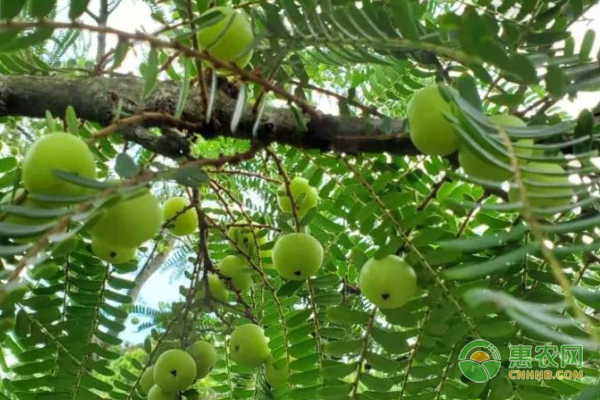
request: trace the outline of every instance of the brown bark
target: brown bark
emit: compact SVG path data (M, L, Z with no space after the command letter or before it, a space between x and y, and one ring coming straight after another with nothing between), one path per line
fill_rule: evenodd
M96 122L107 127L116 119L145 112L175 113L181 85L173 82L160 82L151 96L145 99L141 97L145 81L135 77L96 77L22 76L0 76L0 116L21 116L42 118L47 110L56 116L62 116L69 105L74 108L79 118ZM305 121L307 131L300 129L293 112L288 108L266 107L257 130L257 139L264 143L276 142L302 148L351 153L378 153L385 152L398 155L418 154L407 135L404 121L396 119L373 119L322 114L320 118ZM171 130L166 130L167 135L156 136L138 125L120 128L119 132L126 139L164 156L176 157L188 154L190 141L195 133L209 139L222 136L245 139L251 139L255 120L251 105L246 106L236 131L231 131L231 121L235 110L236 100L229 91L217 90L210 122L205 119L199 88L192 88L181 119L185 124L178 124L174 121L147 120L142 127L189 127L190 123L197 127L196 132L190 132L187 138L173 134Z

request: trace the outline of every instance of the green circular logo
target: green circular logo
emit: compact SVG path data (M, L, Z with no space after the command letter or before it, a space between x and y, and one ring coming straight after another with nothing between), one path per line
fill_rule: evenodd
M486 382L496 376L501 366L501 358L498 349L491 343L482 339L477 339L464 346L459 355L459 366L464 376L472 381L479 383Z

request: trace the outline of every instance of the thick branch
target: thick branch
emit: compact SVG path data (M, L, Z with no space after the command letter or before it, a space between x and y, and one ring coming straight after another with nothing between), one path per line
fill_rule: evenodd
M135 77L120 77L116 78L90 77L77 78L52 76L0 76L0 116L21 116L42 118L48 109L54 116L62 116L70 104L80 118L97 122L104 126L110 125L114 120L128 116L147 112L174 113L179 95L179 84L162 81L148 99L141 98L145 81ZM399 155L418 154L407 136L403 120L370 119L327 115L306 122L307 131L303 132L299 127L293 112L288 108L267 107L262 115L257 134L259 141L266 143L276 142L301 148L352 153L375 153L386 152ZM190 94L180 122L175 119L149 119L144 122L144 127L173 127L188 129L193 126L198 128L193 130L209 139L222 136L251 139L255 120L251 107L247 106L235 133L231 129L231 121L234 113L236 101L231 94L232 90L218 90L210 123L205 121L199 88L193 88ZM189 143L181 137L154 136L144 129L129 126L120 128L119 132L128 140L137 143L154 152L170 157L182 156L188 153Z

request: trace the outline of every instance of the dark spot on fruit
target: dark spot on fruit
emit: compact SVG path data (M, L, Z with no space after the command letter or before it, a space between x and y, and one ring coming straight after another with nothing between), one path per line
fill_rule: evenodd
M111 252L109 253L111 254L109 254L111 258L115 258L117 255L117 253L113 251Z
M237 353L240 349L240 346L238 345L237 344L234 348L234 349Z
M301 271L297 271L293 273L295 274L293 275L300 276L301 276L302 272Z
M214 367L211 366L209 370L210 371L212 371Z
M177 370L173 369L175 370L171 370L170 373L173 377L177 377Z
M383 293L381 296L383 300L388 300L390 297L391 296L387 293Z

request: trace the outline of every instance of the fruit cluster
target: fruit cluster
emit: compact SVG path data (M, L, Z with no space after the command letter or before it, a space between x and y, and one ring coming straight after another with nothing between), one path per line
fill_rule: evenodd
M195 209L189 207L189 202L182 198L171 198L165 204L164 213L157 198L146 188L140 188L129 193L122 199L103 209L97 220L90 228L92 250L97 257L114 264L121 264L129 261L135 257L137 248L146 241L154 237L160 228L164 218L169 223L168 228L175 235L181 236L192 233L198 225L198 218ZM82 139L64 132L54 132L46 135L36 141L25 155L22 165L22 178L24 187L4 197L0 203L20 205L35 208L51 208L56 206L49 199L56 198L76 201L78 197L90 194L91 189L72 183L56 172L66 173L90 180L97 179L94 155ZM39 219L7 215L3 222L24 225L34 225L51 221L47 219ZM34 240L35 236L15 239L20 243Z
M259 235L252 224L238 221L227 231L227 236L237 254L227 256L220 261L215 272L207 275L207 282L199 282L196 299L206 304L212 299L218 303L226 302L229 296L228 287L232 289L239 294L245 293L253 284L252 274L253 270L251 263L257 258L272 258L273 265L263 264L264 269L273 267L283 279L300 281L308 279L316 273L322 265L324 256L322 247L318 240L306 233L293 233L284 235L279 238L272 249L265 250L260 248L267 242L267 237ZM284 213L292 213L292 202L296 207L298 215L304 215L318 204L318 195L316 189L310 186L307 180L299 177L293 179L290 183L289 188L293 201L288 197L284 186L278 188L278 204ZM205 287L208 287L209 296L207 296Z
M463 171L470 177L498 183L512 179L513 173L508 150L501 140L491 138L491 144L486 142L477 142L477 151L473 147L473 143L463 143L451 123L446 119L445 114L451 112L451 106L442 96L437 83L422 89L413 96L408 108L408 117L411 139L416 148L424 154L429 155L446 156L458 150L458 158ZM535 153L533 139L519 139L512 144L517 161L523 166L522 176L530 204L541 215L547 210L567 205L571 202L573 191L569 184L568 176L560 164L531 160ZM500 129L504 127L526 127L525 123L519 118L509 115L493 115L488 120ZM512 188L508 194L509 200L514 203L520 202L519 190ZM490 156L495 162L490 161Z
M174 349L168 350L161 354L154 365L146 369L140 379L139 385L140 389L143 393L148 395L149 400L174 400L179 398L179 393L190 387L194 382L207 376L212 370L217 359L217 353L212 344L205 341L197 341L186 350Z
M237 253L223 258L205 280L199 280L195 298L204 303L210 300L223 303L228 300L230 289L241 295L248 291L253 283L253 263L258 258L272 258L272 266L284 280L303 281L315 275L323 263L324 251L319 241L308 233L298 232L285 234L278 238L272 249L263 249L268 238L256 234L254 224L239 221L227 230L227 236ZM135 257L137 247L155 236L163 224L175 236L191 235L198 229L199 219L196 207L183 197L169 198L162 207L157 199L146 187L131 191L104 207L90 229L92 250L100 258L115 264L126 262ZM56 196L75 196L87 194L90 189L75 185L57 175L55 171L68 172L90 180L97 178L94 157L85 142L73 135L58 132L46 135L37 141L26 155L23 165L23 180L26 191L22 190L14 197L25 197L25 201L34 201L27 198L27 193ZM218 355L210 343L198 341L185 350L175 349L165 351L156 361L155 365L146 370L140 380L140 389L152 400L172 400L212 370ZM360 273L359 286L366 298L380 308L398 308L411 299L416 289L416 277L412 268L398 256L389 256L381 260L371 259L365 264ZM273 358L264 329L254 323L237 326L232 334L228 346L229 358L240 365L253 368L264 365L267 382L273 387L284 385L288 378L287 361ZM277 201L282 212L303 217L319 204L318 191L305 179L298 177L278 188ZM76 154L67 158L65 154Z
M213 369L218 357L213 345L205 341L197 341L185 350L177 349L167 350L160 355L153 366L148 367L141 376L139 386L142 393L148 395L149 400L173 400L178 398L179 393L191 387L196 381L208 376ZM251 368L257 368L264 364L267 382L274 388L286 384L288 376L288 368L284 361L275 361L268 346L269 341L261 327L253 324L247 324L236 327L229 340L228 357L239 365Z
M197 299L204 302L208 299L223 303L229 298L228 287L242 295L253 285L251 261L256 257L272 257L273 266L283 279L298 281L306 280L315 275L323 263L324 253L322 245L311 235L299 232L283 235L276 242L272 250L262 250L261 246L267 241L265 236L258 237L252 225L239 222L230 228L227 235L233 246L240 253L223 258L217 266L215 273L208 274L207 281L198 282ZM155 236L164 220L167 228L173 235L184 236L194 233L198 226L198 216L196 208L184 197L169 198L162 209L157 198L144 188L124 199L117 201L104 209L96 222L91 226L92 250L100 258L114 264L124 263L135 257L137 247ZM65 133L51 133L36 141L26 155L23 164L23 183L29 193L48 195L73 196L85 194L88 189L72 184L56 175L54 171L65 171L89 179L96 178L94 157L85 143L78 137ZM416 288L415 272L399 257L389 256L381 260L373 259L366 263L361 272L359 286L367 298L374 304L382 308L399 307L411 298ZM295 211L300 218L317 206L319 198L316 190L306 179L298 177L292 180L287 188L283 185L278 188L277 196L280 209L286 214ZM28 223L31 221L18 217L10 217L13 223ZM232 354L238 354L243 360L245 353L234 346ZM26 192L20 191L16 198L24 197ZM261 364L268 357L260 355ZM255 331L254 336L261 336Z

